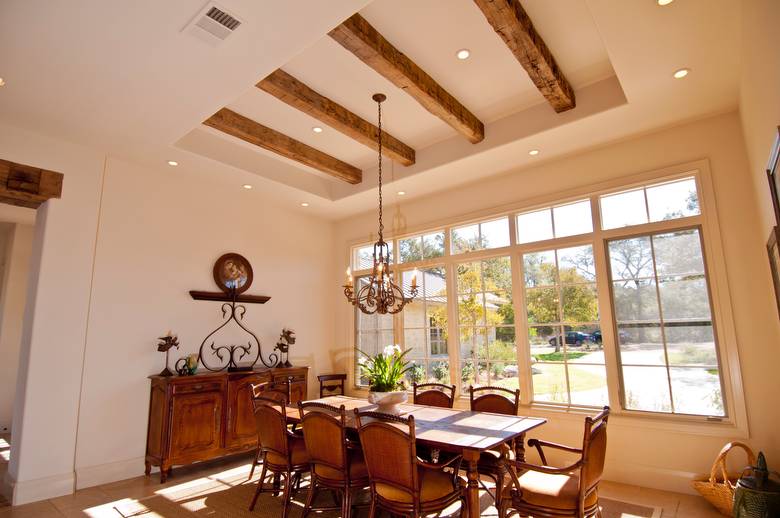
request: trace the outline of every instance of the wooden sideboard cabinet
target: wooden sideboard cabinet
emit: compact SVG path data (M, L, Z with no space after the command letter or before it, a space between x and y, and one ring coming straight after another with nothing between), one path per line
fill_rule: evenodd
M160 466L160 481L164 483L174 465L183 465L252 450L258 445L251 396L251 384L269 382L286 385L291 404L306 399L308 391L308 367L292 367L239 372L202 373L191 376L174 376L170 377L150 376L151 388L145 464L145 473L149 476L152 466Z

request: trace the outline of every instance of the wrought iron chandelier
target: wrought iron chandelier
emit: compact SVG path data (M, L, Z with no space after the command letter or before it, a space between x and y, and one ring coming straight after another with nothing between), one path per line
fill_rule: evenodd
M412 278L411 289L407 297L404 293L402 288L394 282L390 266L390 252L389 245L383 239L383 229L382 166L382 131L381 104L386 98L385 94L378 93L373 95L373 100L377 102L378 112L378 170L379 216L378 239L373 246L373 267L371 275L355 290L352 277L349 268L347 272L347 280L344 286L344 293L350 303L356 306L365 314L394 314L400 312L406 304L413 300L418 292L416 270Z

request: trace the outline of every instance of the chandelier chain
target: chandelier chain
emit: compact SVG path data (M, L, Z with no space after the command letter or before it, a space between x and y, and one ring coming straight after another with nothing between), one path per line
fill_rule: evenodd
M379 153L378 168L378 180L379 202L379 237L380 241L383 241L383 207L382 184L382 117L381 102L377 102L378 110L378 149Z

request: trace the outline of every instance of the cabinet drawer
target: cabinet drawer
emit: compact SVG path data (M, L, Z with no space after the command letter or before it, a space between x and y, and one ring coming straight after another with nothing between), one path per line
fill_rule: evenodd
M173 393L178 394L197 393L206 392L221 391L224 385L219 381L213 381L211 382L203 382L180 384L175 384L173 387Z
M278 375L274 376L274 383L288 383L302 382L306 380L306 376L302 374L297 374L295 375Z

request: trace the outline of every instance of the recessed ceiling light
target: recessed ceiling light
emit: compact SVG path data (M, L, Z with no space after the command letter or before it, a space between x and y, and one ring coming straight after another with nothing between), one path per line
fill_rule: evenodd
M457 50L456 54L457 58L461 60L465 60L469 58L470 57L470 53L469 49L464 49Z
M657 0L657 4L660 6L665 6L670 4L675 0Z
M300 205L303 207L308 207L309 205L309 203L307 202L302 202Z
M0 78L0 87L5 86L6 83L5 82L3 78Z
M676 79L680 79L685 77L689 74L690 70L689 68L683 68L674 72L673 77Z
M170 160L166 163L171 166L178 166L178 162L176 161Z
M533 149L528 152L529 155L534 156L538 155L541 152L537 149Z
M254 187L250 184L243 184L242 187L245 189L250 190Z
M316 126L312 128L312 131L315 133L321 133L323 132L323 128L318 126Z
M404 191L399 191L398 190L397 195L402 196L403 196L407 193Z

